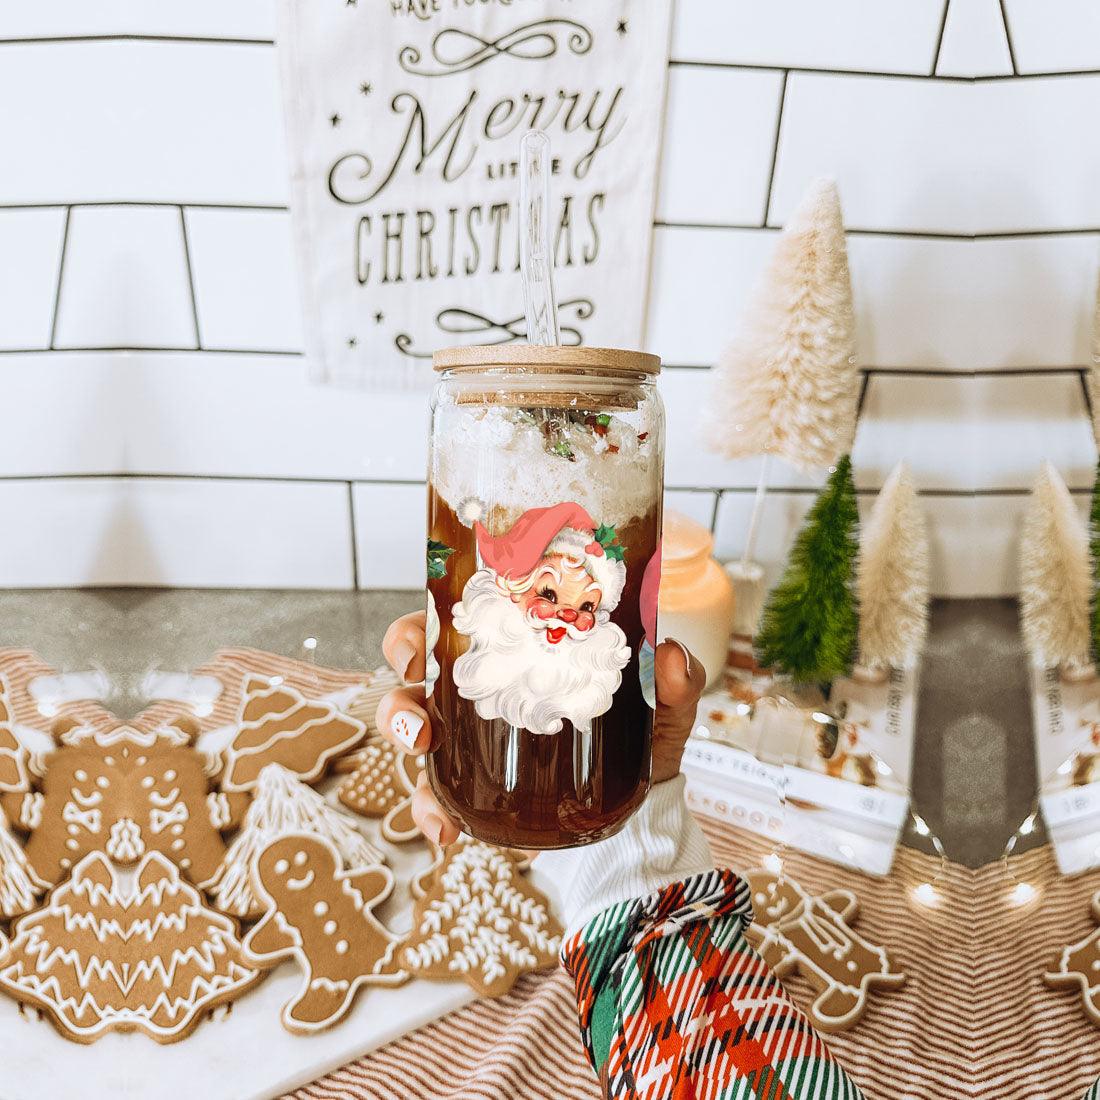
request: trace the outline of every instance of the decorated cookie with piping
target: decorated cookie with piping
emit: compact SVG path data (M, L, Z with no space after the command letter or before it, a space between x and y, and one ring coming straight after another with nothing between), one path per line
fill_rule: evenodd
M9 945L0 960L0 989L17 1000L41 1008L65 1038L87 1043L110 1031L142 1031L161 1043L183 1040L210 1010L241 995L264 977L261 970L243 962L236 922L207 908L199 892L182 878L177 868L159 852L149 851L143 856L128 887L103 853L91 852L74 867L72 876L51 892L40 909L15 921Z
M850 926L858 912L858 899L851 891L836 890L816 898L788 878L761 869L743 876L751 889L754 918L745 935L780 979L796 971L810 984L816 996L807 1013L818 1030L835 1033L852 1027L866 1011L869 995L876 988L893 988L902 985L907 977L894 969L885 949L861 938Z
M6 816L0 810L0 918L9 918L29 912L35 907L37 899L47 885L38 878L29 863L23 849L11 831Z
M220 785L227 791L251 790L257 784L261 772L268 764L279 764L303 780L315 780L322 776L330 759L349 751L361 742L366 733L365 723L340 712L332 703L308 699L296 689L282 682L273 683L258 676L247 679L236 733L224 750L224 769Z
M446 849L441 862L429 879L421 878L421 892L414 905L412 928L400 951L401 964L415 977L436 980L463 980L482 996L498 997L509 991L522 973L556 965L562 932L545 897L527 882L520 869L522 861L513 853L464 836Z
M1100 926L1083 938L1064 947L1055 961L1053 969L1044 975L1045 982L1053 988L1067 988L1075 990L1079 995L1082 1009L1095 1026L1100 1027ZM1095 921L1100 922L1100 890L1091 899L1090 910Z
M342 869L340 854L329 840L301 833L282 836L260 854L254 865L255 888L263 906L263 916L244 941L245 955L259 965L270 965L284 958L294 958L304 974L300 989L282 1009L283 1025L292 1032L313 1033L338 1023L350 1009L360 989L368 985L395 986L409 979L397 961L398 941L371 912L392 891L393 877L382 865L347 872Z
M79 725L62 734L60 747L50 756L39 802L25 797L20 821L31 828L25 854L41 881L53 884L62 880L85 855L99 850L120 866L135 863L148 851L157 851L170 858L193 883L204 887L219 870L226 848L219 829L211 819L210 786L201 756L191 747L194 730L185 720L179 724L145 732L123 724L107 730Z
M422 758L400 752L379 735L375 735L361 751L362 763L341 783L337 795L341 803L363 817L382 818L382 836L391 843L400 844L414 840L420 835L412 816L412 797L416 789L417 777L422 768Z
M27 753L15 734L8 699L10 691L6 677L0 674L0 792L25 792L30 788L30 782L25 761Z
M343 868L354 870L383 863L385 857L359 832L352 816L332 804L286 769L274 763L261 772L241 828L230 844L209 891L213 903L218 909L243 919L255 919L262 911L262 904L254 891L253 864L258 855L279 836L297 832L308 833L331 842L338 854Z

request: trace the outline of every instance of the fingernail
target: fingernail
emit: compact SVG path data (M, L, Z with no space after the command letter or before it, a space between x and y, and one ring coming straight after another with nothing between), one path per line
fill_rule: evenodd
M415 748L418 736L424 725L424 721L418 714L405 710L395 712L391 720L391 729L394 735L406 749L412 752Z
M401 640L394 646L394 658L396 665L395 670L404 679L415 653L415 648L413 644L406 640Z
M685 674L690 677L691 673L691 655L685 644L673 638L666 638L665 640L673 643L683 652L685 660Z
M431 814L427 814L424 820L422 828L425 835L432 843L439 844L444 826L444 822L437 815Z

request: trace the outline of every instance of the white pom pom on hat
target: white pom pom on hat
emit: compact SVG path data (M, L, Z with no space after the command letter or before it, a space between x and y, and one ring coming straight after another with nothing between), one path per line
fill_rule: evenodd
M456 516L460 523L467 527L472 527L475 523L484 519L486 512L485 502L473 495L460 501L456 510Z

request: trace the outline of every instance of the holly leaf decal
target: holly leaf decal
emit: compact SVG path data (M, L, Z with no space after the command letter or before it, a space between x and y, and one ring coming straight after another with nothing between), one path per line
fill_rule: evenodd
M605 555L610 559L621 562L625 560L625 549L620 542L614 526L600 525L594 533L595 540L603 547Z
M428 538L427 543L427 575L429 579L440 579L446 576L447 559L455 553L454 549L441 542Z

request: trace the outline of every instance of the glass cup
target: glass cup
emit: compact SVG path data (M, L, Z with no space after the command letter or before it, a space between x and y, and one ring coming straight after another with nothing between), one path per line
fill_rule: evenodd
M439 802L471 835L491 843L522 848L558 848L593 842L615 833L645 798L650 782L665 415L654 382L661 361L652 355L612 349L518 346L453 348L436 354L428 486L428 707L436 735L426 770Z

